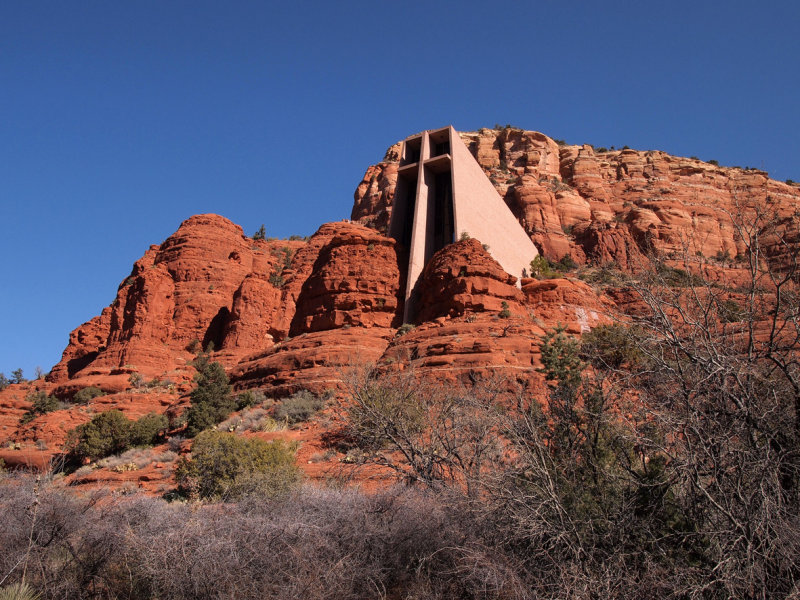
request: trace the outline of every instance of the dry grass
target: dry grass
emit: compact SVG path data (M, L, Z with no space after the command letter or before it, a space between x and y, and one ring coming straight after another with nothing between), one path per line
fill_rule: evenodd
M243 432L247 431L260 432L278 431L286 428L286 423L272 418L267 410L261 407L252 407L244 410L220 423L217 427L218 431L233 432Z

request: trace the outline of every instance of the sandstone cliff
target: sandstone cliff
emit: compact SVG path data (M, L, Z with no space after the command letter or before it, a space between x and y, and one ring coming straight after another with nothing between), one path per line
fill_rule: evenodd
M633 270L642 253L654 250L666 255L686 252L707 257L736 257L744 252L731 224L731 216L755 203L769 206L787 219L797 210L800 187L771 180L765 172L753 169L723 167L694 158L675 157L660 151L604 150L560 143L540 133L510 128L461 133L463 140L544 256L555 261L568 254L580 264L614 262L624 269ZM356 190L352 218L382 229L389 221L397 175L398 145L390 148L384 161L369 168Z
M413 326L402 326L406 259L394 240L384 235L391 214L399 145L390 146L384 161L368 168L356 191L351 222L326 223L308 240L253 240L227 219L213 214L190 217L162 244L150 247L119 286L114 302L97 316L73 331L61 360L46 379L0 391L0 444L15 443L48 457L63 443L67 430L89 419L92 413L116 407L136 417L149 411L178 413L188 404L195 352L213 342L214 358L224 364L237 390L257 388L277 398L305 388L317 392L341 388L343 373L354 364L378 363L389 369L413 368L422 375L453 383L495 374L532 385L541 385L539 350L542 334L560 324L577 335L635 308L622 278L607 273L633 272L653 253L665 259L686 255L717 280L735 281L743 267L735 258L744 254L731 217L755 207L769 207L776 225L765 238L765 252L776 260L786 259L778 238L800 241L796 218L800 204L800 188L772 180L759 170L724 167L654 151L606 150L560 144L541 133L508 128L460 134L543 255L553 261L568 256L590 276L580 282L576 272L545 280L517 279L505 272L476 239L461 240L437 252L425 268L414 295L419 305ZM30 406L29 391L41 390L67 401L89 384L108 393L87 406L70 405L20 426L19 419Z

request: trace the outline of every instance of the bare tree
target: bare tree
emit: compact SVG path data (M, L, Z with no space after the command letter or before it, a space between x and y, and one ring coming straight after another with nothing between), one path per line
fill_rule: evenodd
M798 593L800 534L800 335L798 283L798 215L779 214L773 204L744 203L729 214L737 239L741 280L730 286L708 278L707 268L691 257L684 256L685 274L676 286L676 269L655 261L656 269L632 284L647 309L636 323L649 334L640 346L647 364L638 374L641 398L651 412L652 422L666 434L662 442L647 451L665 454L683 509L695 532L685 538L704 563L701 589L706 593L756 598L783 597Z
M460 386L449 387L420 378L412 369L384 374L372 365L348 377L349 392L346 407L348 432L360 448L365 451L367 461L393 469L402 479L436 489L449 483L462 487L468 496L473 497L479 493L487 468L499 460L502 448L498 418L502 410L499 400L503 393L504 381L491 377L470 387Z

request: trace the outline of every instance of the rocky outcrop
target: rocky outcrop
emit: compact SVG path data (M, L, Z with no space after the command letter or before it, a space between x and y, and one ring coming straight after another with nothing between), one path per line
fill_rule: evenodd
M137 371L148 376L162 375L172 370L185 368L197 347L213 343L216 348L234 348L240 352L255 350L272 341L267 322L278 322L282 307L281 301L282 273L302 242L253 240L244 236L240 227L217 215L198 215L184 221L176 232L159 246L153 246L136 262L130 275L120 284L115 301L100 315L73 331L61 361L51 370L50 381L59 381L80 377Z
M525 279L522 283L522 291L525 296L525 303L535 316L538 322L549 329L559 326L564 326L567 332L573 334L584 333L601 324L607 324L611 322L616 310L614 303L611 299L599 293L582 281L569 278L556 278L547 280Z
M398 162L381 162L368 168L354 195L355 202L352 211L352 219L357 220L362 220L371 226L384 232L387 231L391 213L390 209L393 199L397 180ZM387 151L387 156L396 159L399 155L399 143Z
M386 235L397 178L399 144L392 145L382 162L369 168L356 190L353 217L361 222L326 223L308 240L252 240L226 218L210 214L188 218L164 243L149 248L120 285L114 303L72 332L62 358L45 381L0 391L0 444L10 445L8 464L45 461L59 449L69 430L101 411L119 407L132 419L151 411L177 413L189 402L195 351L214 342L213 359L223 363L237 390L257 388L276 398L304 389L320 392L341 388L353 367L376 362L388 369L413 369L421 375L455 385L493 377L543 390L540 355L542 337L559 324L576 336L623 313L640 315L644 306L617 269L635 273L655 253L669 267L686 269L732 286L742 281L743 270L735 257L744 253L731 219L738 212L765 206L772 223L761 239L764 256L779 262L791 259L783 240L800 244L799 187L773 181L759 170L728 168L654 151L612 150L566 145L537 132L508 128L460 134L539 250L552 261L569 255L575 263L606 266L582 271L599 277L591 287L572 274L554 279L519 281L502 269L477 239L464 239L439 250L426 265L413 292L414 325L402 326L406 259ZM31 405L26 393L36 387L67 402L81 389L94 385L107 393L86 406L69 405L21 426L20 418Z
M320 231L328 239L320 249L310 274L304 281L297 299L295 313L290 330L290 335L350 327L377 327L388 328L399 325L395 322L398 314L400 283L401 279L394 239L383 236L368 228L360 225L345 223L324 226Z
M243 359L229 372L232 382L237 389L261 388L269 396L283 397L304 389L317 393L340 388L348 370L356 366L375 362L383 355L393 332L377 328L343 328L302 334L297 337L288 339L262 352Z
M412 368L419 374L439 383L466 384L477 378L495 378L527 385L541 383L541 377L536 368L541 366L539 348L544 331L527 315L512 314L509 318L500 318L497 314L482 313L454 319L442 318L421 325L406 333L395 338L388 347L380 362L390 368Z
M482 246L478 240L466 239L447 246L435 254L423 270L415 290L417 311L415 321L420 322L432 321L440 317L457 317L469 312L491 312L498 313L504 309L522 313L522 295L515 285L517 278L506 273Z
M744 251L732 225L732 217L743 212L747 222L754 206L770 205L770 211L788 219L800 202L800 188L769 179L766 173L753 168L723 167L694 158L675 157L660 151L608 150L558 143L541 133L511 128L501 128L460 134L502 197L545 257L554 261L568 255L579 264L615 262L624 269L632 271L639 254L654 251L667 255L681 253L710 257L740 254ZM352 217L370 223L389 220L396 176L390 160L368 170L370 186L359 185ZM793 229L787 222L779 232L792 234Z
M259 387L276 396L287 395L304 388L319 392L340 386L344 372L353 365L373 362L380 358L393 335L402 313L399 295L402 280L394 241L364 226L341 222L323 225L310 241L309 248L315 248L315 260L310 263L305 258L298 266L286 288L292 290L290 306L294 311L288 338L244 359L231 372L232 379L238 388Z
M165 378L179 386L190 381L194 369L189 364L198 349L214 342L215 358L230 368L240 386L274 386L276 393L309 385L314 388L333 380L322 369L347 363L348 357L363 356L364 361L374 360L382 354L402 313L399 297L401 278L394 241L362 225L345 222L324 224L310 240L253 240L244 236L239 227L217 215L200 215L189 219L160 246L152 246L134 266L130 276L119 286L117 298L102 314L73 331L61 362L51 371L50 380L58 397L68 399L81 388L92 385L114 394L131 388L131 377ZM310 368L316 372L305 379L301 374Z

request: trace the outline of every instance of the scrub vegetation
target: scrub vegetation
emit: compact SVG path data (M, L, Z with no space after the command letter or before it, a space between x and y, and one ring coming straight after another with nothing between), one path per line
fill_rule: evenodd
M699 273L658 267L625 280L642 308L625 320L576 337L557 327L540 339L543 388L529 389L517 381L485 375L460 388L420 377L411 367L395 372L372 365L350 373L330 449L347 452L346 468L393 474L397 485L369 492L339 486L303 485L292 445L212 429L238 407L223 372L202 359L191 406L209 419L189 418L197 430L191 454L180 459L175 478L183 495L174 502L139 495L77 494L44 478L5 474L0 485L0 586L24 586L42 598L182 599L187 598L687 598L798 598L800 581L800 268L796 246L786 244L766 255L760 241L777 231L767 211L736 224L749 278L732 289ZM133 428L110 411L82 427L79 445L131 439ZM290 424L312 417L325 403L304 392L273 404L274 416ZM266 411L264 398L239 397L242 408ZM120 450L102 447L78 452L87 457Z

